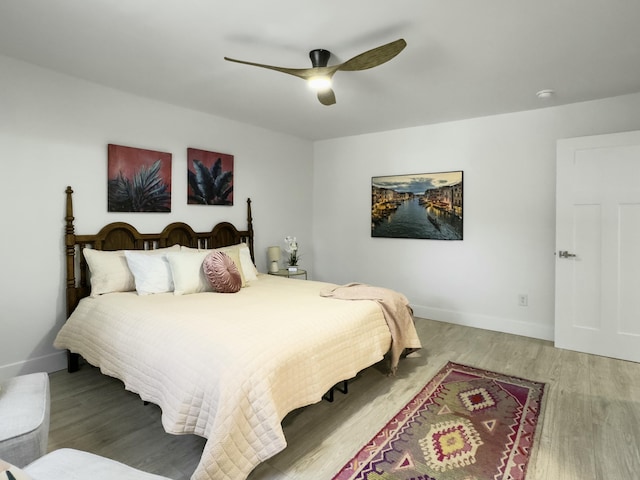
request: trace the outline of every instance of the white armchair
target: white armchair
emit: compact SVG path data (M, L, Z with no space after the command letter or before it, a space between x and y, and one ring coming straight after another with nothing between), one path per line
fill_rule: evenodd
M119 462L86 452L70 449L58 449L42 457L21 469L0 459L0 480L131 480L170 480L169 478L147 473L133 468Z
M87 452L71 449L57 449L30 464L23 469L28 476L30 480L151 480L172 480L168 478L141 471L116 461Z
M47 449L49 428L50 408L49 378L46 373L41 372L16 377L0 382L0 458L19 467L24 466L45 454Z
M49 377L45 372L15 377L0 383L0 479L35 480L172 480L168 478L144 472L110 459L86 452L63 448L47 454L50 414L50 402Z

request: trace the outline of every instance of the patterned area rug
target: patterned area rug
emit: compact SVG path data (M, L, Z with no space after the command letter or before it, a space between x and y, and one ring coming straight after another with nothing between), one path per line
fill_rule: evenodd
M449 362L397 415L334 476L334 480L521 480L525 478L541 407L545 384L474 368Z

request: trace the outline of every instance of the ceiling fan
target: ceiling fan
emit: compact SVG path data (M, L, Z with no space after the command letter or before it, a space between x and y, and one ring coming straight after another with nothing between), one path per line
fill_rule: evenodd
M336 103L335 95L331 87L331 80L336 71L358 71L373 68L390 60L400 53L406 46L406 42L403 38L397 40L362 53L340 64L327 66L331 54L328 50L316 49L309 52L312 67L300 69L273 66L223 57L228 61L260 67L277 71L288 74L307 80L310 86L316 90L318 99L323 105L331 105Z

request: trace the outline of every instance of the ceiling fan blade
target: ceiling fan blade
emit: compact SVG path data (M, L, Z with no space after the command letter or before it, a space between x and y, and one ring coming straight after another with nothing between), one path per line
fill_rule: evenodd
M390 60L400 53L407 45L405 39L400 39L367 51L354 57L338 66L338 70L345 71L357 71L372 68L382 64Z
M273 70L295 76L306 80L312 77L319 76L328 76L329 78L336 72L340 65L338 65L327 67L316 67L300 69L294 68L280 67L257 63L239 60L227 57L224 57L225 60L237 63Z
M282 67L280 67L263 64L239 60L227 57L224 57L225 60L232 62L254 66L273 70L292 75L302 78L306 78L308 69L297 69Z
M329 88L329 89L318 91L317 94L318 100L324 105L328 106L332 105L336 103L336 99L333 90Z

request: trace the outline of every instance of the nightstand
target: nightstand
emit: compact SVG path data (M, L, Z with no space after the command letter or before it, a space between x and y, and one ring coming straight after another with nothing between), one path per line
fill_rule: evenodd
M291 278L300 276L304 276L304 279L307 280L307 270L299 268L295 271L289 271L289 270L285 268L286 269L281 269L276 272L267 272L271 275L279 276L284 277Z

